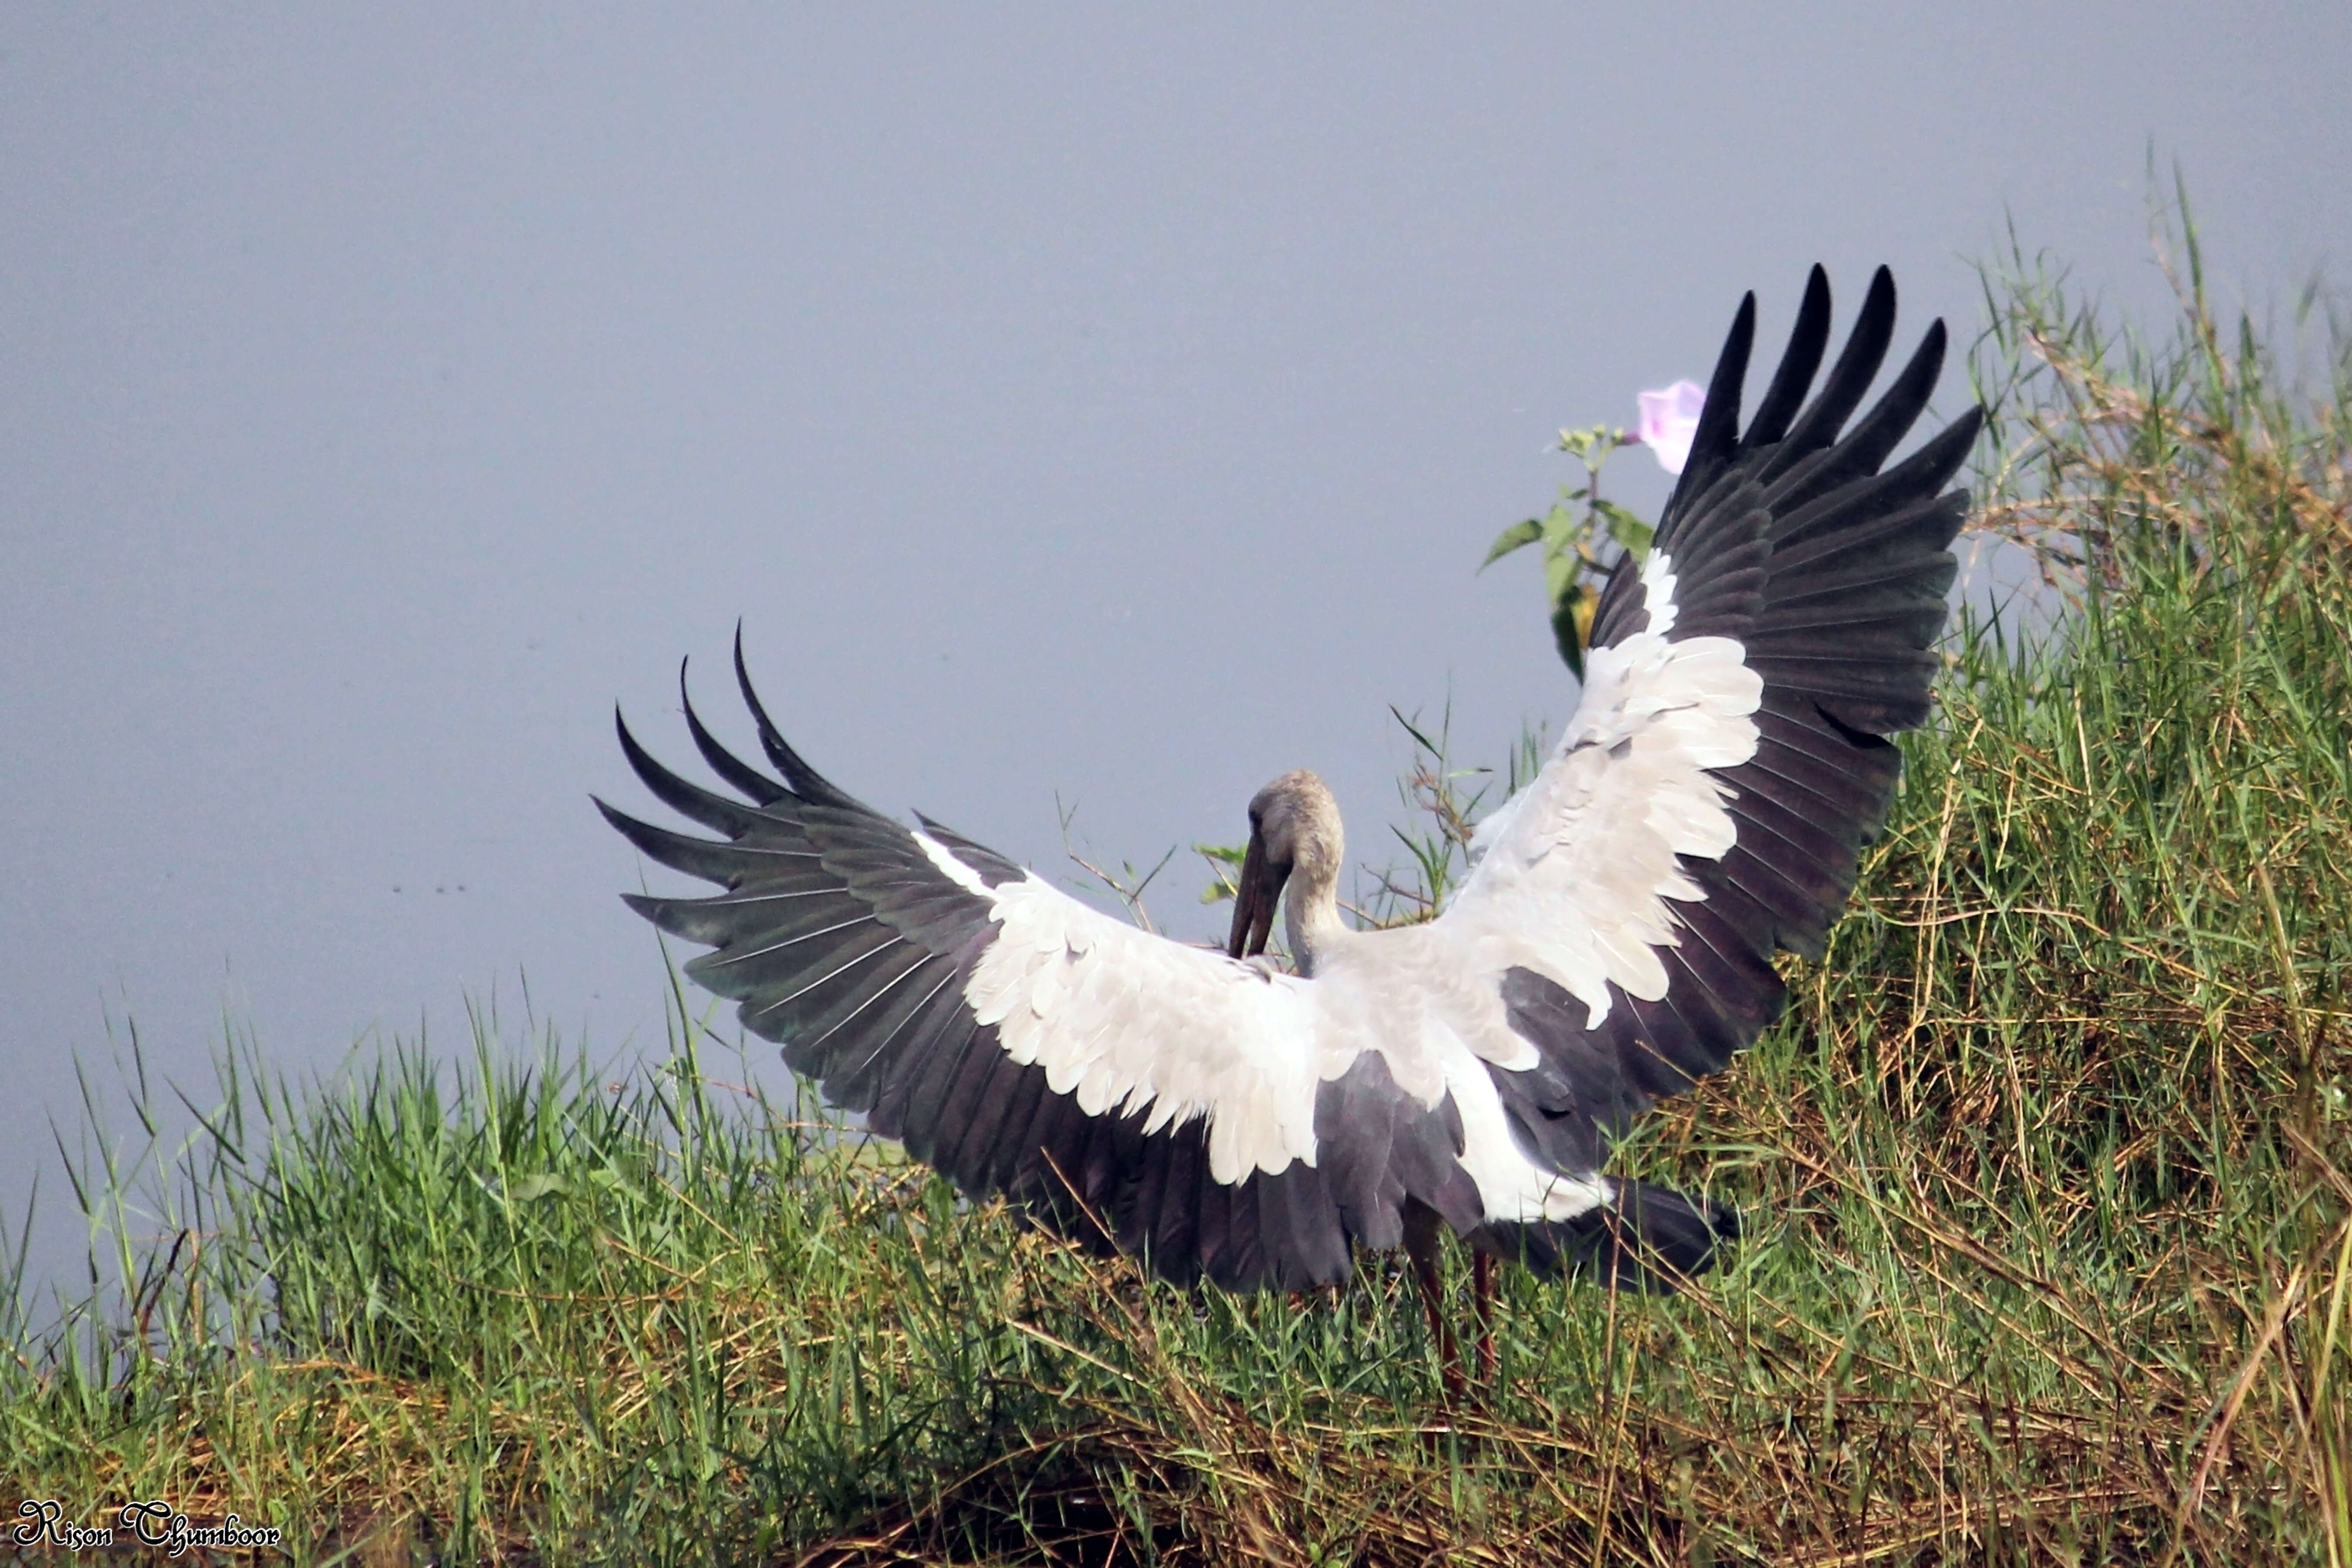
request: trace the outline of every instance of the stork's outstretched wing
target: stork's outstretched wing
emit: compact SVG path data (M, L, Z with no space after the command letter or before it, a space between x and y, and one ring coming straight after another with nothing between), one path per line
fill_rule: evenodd
M1358 1068L1360 1029L1318 1016L1313 983L1155 936L1100 913L928 818L914 831L865 806L822 778L784 742L753 693L738 643L736 674L779 781L730 754L687 704L688 727L707 763L745 799L719 795L676 776L619 727L626 757L657 798L727 840L681 836L597 803L610 822L653 860L725 888L707 900L629 896L628 903L665 931L715 949L686 965L697 983L740 1004L745 1026L783 1045L786 1062L973 1195L1007 1194L1065 1235L1147 1257L1157 1272L1183 1283L1203 1275L1234 1289L1337 1282L1351 1268L1350 1240L1392 1247L1408 1192L1474 1226L1478 1193L1459 1164L1460 1118L1398 1090L1377 1058Z
M1981 424L1974 407L1890 470L1878 469L1926 408L1946 351L1939 321L1873 410L1840 437L1878 371L1893 334L1895 290L1885 268L1876 273L1848 342L1818 395L1804 402L1830 336L1829 284L1815 268L1781 364L1743 435L1738 406L1754 329L1754 296L1743 302L1711 382L1691 453L1641 571L1621 566L1601 596L1580 703L1539 776L1477 829L1477 865L1442 920L1488 953L1515 1030L1538 1047L1540 1067L1494 1075L1523 1137L1561 1170L1582 1170L1593 1146L1653 1101L1720 1068L1779 1015L1784 989L1769 961L1778 948L1817 957L1854 883L1859 851L1880 826L1900 771L1899 752L1885 737L1925 721L1966 493L1946 490Z

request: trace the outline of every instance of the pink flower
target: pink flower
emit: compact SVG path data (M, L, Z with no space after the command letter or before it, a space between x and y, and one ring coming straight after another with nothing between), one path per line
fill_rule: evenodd
M1634 439L1650 447L1664 470L1679 476L1685 466L1705 400L1704 388L1685 379L1661 390L1641 392L1638 395L1640 416Z

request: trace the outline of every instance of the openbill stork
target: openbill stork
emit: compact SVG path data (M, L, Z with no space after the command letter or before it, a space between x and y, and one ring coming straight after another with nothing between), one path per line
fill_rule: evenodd
M1883 473L1936 385L1947 343L1940 320L1876 405L1848 430L1893 337L1895 289L1881 268L1835 365L1807 404L1830 335L1830 289L1814 268L1782 362L1743 434L1738 410L1754 330L1754 295L1742 301L1709 385L1692 450L1642 566L1621 565L1600 597L1579 705L1537 778L1477 826L1469 876L1436 919L1403 929L1350 930L1336 901L1344 838L1333 797L1310 772L1286 773L1256 795L1227 952L1183 946L1109 917L926 816L911 829L855 800L808 766L769 719L736 652L740 687L777 779L730 754L687 705L693 742L738 799L689 784L653 759L621 723L620 745L652 795L720 838L679 834L597 805L643 854L724 889L708 898L626 897L663 931L711 949L686 967L826 1094L978 1199L1003 1194L1042 1224L1179 1282L1296 1289L1345 1280L1355 1247L1408 1247L1455 1389L1460 1367L1436 1301L1435 1247L1446 1227L1488 1256L1649 1289L1705 1270L1738 1228L1732 1210L1604 1171L1609 1144L1654 1102L1722 1068L1780 1012L1776 948L1818 959L1898 778L1900 754L1886 737L1925 721L1966 493L1947 489L1981 424L1975 407ZM1296 973L1262 958L1279 902Z

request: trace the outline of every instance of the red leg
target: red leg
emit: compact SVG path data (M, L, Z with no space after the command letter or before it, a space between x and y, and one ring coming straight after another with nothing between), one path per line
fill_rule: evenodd
M1409 1199L1403 1216L1406 1247L1433 1334L1440 1348L1444 1390L1449 1404L1459 1403L1465 1392L1465 1382L1457 1346L1444 1311L1438 1254L1438 1237L1442 1219L1434 1209Z

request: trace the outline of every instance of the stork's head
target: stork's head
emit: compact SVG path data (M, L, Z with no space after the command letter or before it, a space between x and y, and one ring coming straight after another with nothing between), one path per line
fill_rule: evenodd
M1320 778L1307 770L1293 770L1267 784L1254 796L1249 807L1251 834L1239 881L1228 951L1233 957L1253 956L1265 951L1277 903L1286 884L1297 879L1292 901L1333 897L1344 855L1344 837L1337 802Z

